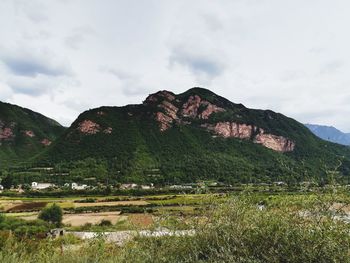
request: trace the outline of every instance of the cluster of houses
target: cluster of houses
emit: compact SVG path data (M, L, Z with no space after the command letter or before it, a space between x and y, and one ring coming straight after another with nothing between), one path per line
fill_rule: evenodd
M142 189L146 190L149 189L153 189L154 187L155 186L151 183L150 185L140 185L133 183L129 183L131 184L121 184L119 188L120 189Z
M121 184L119 188L120 189L153 189L154 187L154 185L153 184L147 185L140 185L133 183L129 183L131 184ZM56 185L51 183L44 183L32 182L31 185L31 189L34 190L42 190L51 188L56 187ZM73 190L84 190L89 188L91 186L89 186L85 184L80 184L76 183L72 182L74 183L67 183L63 185L65 186L63 187L70 188ZM1 191L1 187L0 189Z
M32 182L31 186L32 190L42 190L55 187L55 184L49 183L44 183ZM67 183L63 186L65 187L69 187L74 190L84 190L88 188L88 185L84 184L82 185L75 183L70 183L72 184Z
M198 183L178 184L170 185L165 187L170 189L181 190L201 188L212 187L225 186L232 187L232 185L227 185L213 181L204 181ZM127 183L125 184L120 184L117 188L125 190L132 189L142 189L144 190L153 189L156 187L152 183L148 185L144 185L133 183ZM47 183L31 182L31 190L38 190L38 191L47 189L51 188L55 188L60 187L52 183ZM86 184L79 184L74 182L72 183L68 183L64 184L64 187L74 190L81 190L92 189L93 187ZM281 181L270 183L266 183L254 184L260 186L278 186L282 187L287 185L285 182ZM309 182L303 182L299 185L303 186L312 184ZM4 186L0 185L0 194L4 190ZM16 191L24 191L20 186ZM246 185L251 185L250 183Z

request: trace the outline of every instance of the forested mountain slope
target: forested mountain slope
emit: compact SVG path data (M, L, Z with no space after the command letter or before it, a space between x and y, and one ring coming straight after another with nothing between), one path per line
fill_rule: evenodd
M31 158L47 147L60 135L64 132L65 128L55 121L31 110L7 103L0 102L0 166L11 165Z
M120 107L101 107L84 112L74 122L69 129L44 152L37 161L51 164L60 163L72 164L76 161L91 158L105 161L109 174L113 177L131 181L154 182L193 182L199 179L212 179L228 182L264 182L277 180L294 181L308 180L312 178L323 179L326 170L332 169L341 161L340 172L347 176L350 168L350 152L348 148L321 140L314 135L302 124L281 114L268 110L259 110L249 109L241 104L236 104L205 89L193 88L181 94L174 94L168 91L160 91L147 97L143 104Z

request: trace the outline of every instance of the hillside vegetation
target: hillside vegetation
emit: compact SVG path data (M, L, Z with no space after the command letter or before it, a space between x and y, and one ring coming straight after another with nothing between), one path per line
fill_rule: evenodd
M13 165L27 160L42 151L52 143L58 136L62 134L65 128L55 121L31 110L7 103L0 102L0 168Z
M290 183L315 179L323 182L327 171L339 166L339 170L347 182L350 169L350 148L321 140L314 135L302 124L281 114L270 111L248 109L242 105L233 103L205 89L193 88L184 93L177 95L167 91L161 91L151 95L141 105L130 105L123 107L102 107L84 112L74 122L69 129L34 161L39 164L52 165L68 171L74 169L80 179L97 177L87 171L82 172L83 166L78 164L90 163L99 171L96 175L112 181L167 183L192 182L199 180L210 179L231 183L240 182L268 182L282 180Z

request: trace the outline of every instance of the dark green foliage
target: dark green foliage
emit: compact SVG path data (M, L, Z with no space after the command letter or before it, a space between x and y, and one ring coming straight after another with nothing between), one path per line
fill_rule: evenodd
M31 157L40 152L46 147L41 142L46 139L53 141L66 129L59 124L59 123L40 114L18 106L7 103L0 102L0 132L5 128L10 128L14 136L8 140L0 139L0 168L11 166L26 161ZM30 131L35 135L32 137L26 135L24 131Z
M12 231L16 236L20 238L31 237L40 234L44 234L50 229L50 225L47 223L43 221L39 220L28 221L11 217L7 217L2 214L0 214L0 234L2 230L3 231ZM0 248L1 246L1 237L0 239Z
M40 213L38 217L38 218L50 223L55 224L53 225L59 226L62 224L63 212L60 206L53 204L52 206L44 208Z
M99 224L99 226L112 226L112 225L111 221L103 219Z
M16 178L11 174L7 174L1 181L1 183L5 189L11 189L11 187L13 187L17 185L16 182Z

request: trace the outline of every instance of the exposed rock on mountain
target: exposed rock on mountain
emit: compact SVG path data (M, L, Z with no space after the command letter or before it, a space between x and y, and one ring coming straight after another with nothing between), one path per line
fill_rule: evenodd
M266 147L279 152L289 152L294 150L295 144L294 142L282 136L278 136L271 134L265 134L264 130L253 125L241 124L233 122L219 122L214 125L208 124L202 124L202 127L204 127L218 135L227 138L251 139L256 143L261 144Z
M94 121L89 120L85 120L80 123L79 122L78 130L83 133L86 134L95 134L101 130L99 129L101 129L99 124L92 122Z

